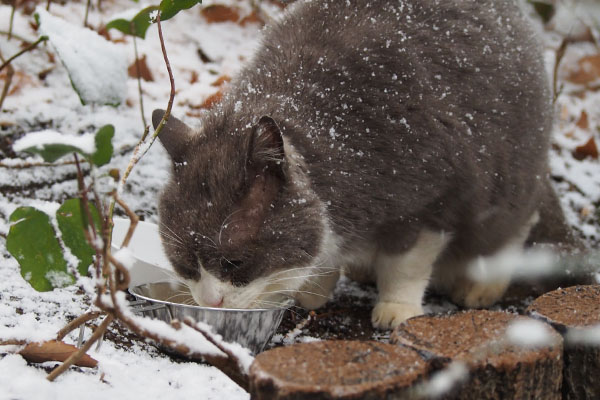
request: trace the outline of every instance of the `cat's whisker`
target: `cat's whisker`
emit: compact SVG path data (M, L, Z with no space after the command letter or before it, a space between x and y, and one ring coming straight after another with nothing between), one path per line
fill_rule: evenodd
M218 238L219 245L220 244L222 244L221 237L222 239L222 233L225 228L226 227L229 220L231 218L237 213L241 211L242 210L238 209L230 213L223 221L220 227Z

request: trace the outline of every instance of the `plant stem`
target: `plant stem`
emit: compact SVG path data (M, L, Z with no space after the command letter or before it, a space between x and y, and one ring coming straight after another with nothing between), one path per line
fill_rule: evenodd
M15 0L15 1L12 5L11 13L9 19L8 37L8 41L12 39L12 34L14 19L14 17L18 0Z
M136 36L132 34L134 47L135 60L137 80L140 105L141 116L143 124L144 129L146 129L147 124L144 112L143 96L141 80L141 72L138 53Z
M62 365L53 370L46 378L48 381L52 381L80 359L91 347L98 339L100 339L114 318L113 314L108 314L104 321L101 324L93 333L89 340L76 352L74 353L65 360Z
M5 61L1 66L0 64L0 71L1 71L15 59L25 53L29 51L30 51L36 47L42 42L47 40L49 39L45 36L41 36L41 37L36 40L36 41L17 53L12 56Z
M140 154L140 151L148 133L148 126L146 126L145 131L140 141L136 147L130 160L128 165L123 173L117 189L117 193L123 188L132 170L139 161L147 152L157 138L170 114L174 102L175 92L175 86L173 74L167 54L162 31L159 12L157 16L158 33L163 56L169 77L170 85L170 95L166 111L151 138L150 142ZM115 199L113 198L110 203L108 211L108 218L111 224L115 206ZM110 244L111 235L108 238Z
M10 33L11 37L12 37L21 41L25 44L31 44L31 42L23 37L12 32L0 30L0 35L9 36Z
M2 109L4 100L7 97L14 74L14 68L9 63L7 71L7 74L5 78L5 82L4 86L0 95L0 112ZM4 62L4 57L3 59L1 52L0 54L0 61Z
M50 5L52 1L53 0L47 0L46 7L46 11L49 11L50 9Z
M88 19L89 11L91 4L91 0L87 0L86 8L85 10L84 23L84 27L88 27Z
M122 243L121 248L128 246L137 225L139 221L139 217L131 210L125 202L121 199L116 191L114 191L113 194L115 201L121 206L128 216L131 222L127 233Z
M81 325L91 320L97 319L99 317L106 314L104 312L96 311L88 312L81 315L69 323L58 332L56 340L61 342L63 338L72 331Z

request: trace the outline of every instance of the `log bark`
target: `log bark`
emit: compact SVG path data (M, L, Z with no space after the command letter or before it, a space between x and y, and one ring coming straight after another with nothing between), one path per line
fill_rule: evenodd
M600 324L600 285L587 285L555 290L538 297L526 311L532 316L549 322L553 327L564 335L570 330L586 328ZM570 343L566 335L564 357L563 382L562 391L564 400L600 399L600 349L596 346Z
M410 396L410 387L426 374L426 364L416 352L410 349L372 341L365 342L353 341L321 341L276 348L260 354L256 358L250 369L250 388L251 398L255 400L281 400L285 399L304 400L356 399L367 400L405 398Z
M480 310L474 310L444 315L415 317L400 325L392 335L391 342L412 348L423 354L428 361L432 370L438 370L446 367L453 361L463 362L469 369L468 379L458 383L441 398L447 399L476 400L543 399L561 399L560 389L562 378L562 337L548 326L548 332L554 340L552 345L531 349L512 346L505 339L505 332L510 323L521 317L515 314Z

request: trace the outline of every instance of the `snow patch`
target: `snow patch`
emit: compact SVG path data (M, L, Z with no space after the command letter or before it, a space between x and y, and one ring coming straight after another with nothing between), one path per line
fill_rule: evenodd
M66 135L53 130L43 130L29 133L15 142L12 149L17 152L23 151L30 148L35 148L39 150L43 149L45 145L57 144L62 145L72 146L82 150L85 154L92 154L96 152L95 135L91 134L85 134L80 136Z
M73 25L66 21L50 14L42 7L38 6L36 10L40 23L39 30L41 34L48 36L69 74L73 85L79 94L82 102L100 104L119 104L123 102L126 96L127 86L127 58L122 49L91 30Z

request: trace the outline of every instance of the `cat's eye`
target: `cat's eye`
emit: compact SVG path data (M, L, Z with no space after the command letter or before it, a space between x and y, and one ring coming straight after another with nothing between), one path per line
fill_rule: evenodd
M220 262L221 267L226 271L228 271L232 269L236 269L240 268L243 264L244 263L240 260L230 260L224 257L221 257Z

